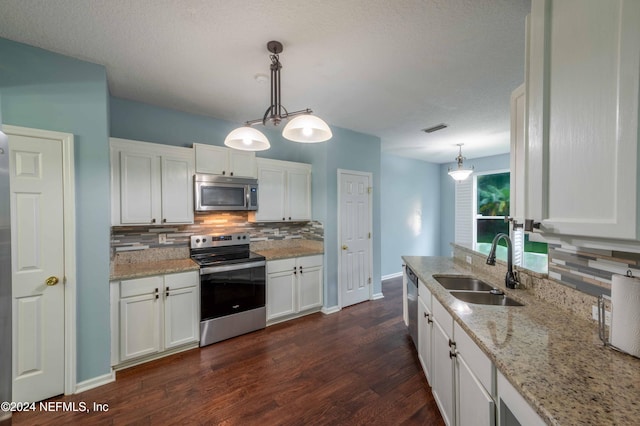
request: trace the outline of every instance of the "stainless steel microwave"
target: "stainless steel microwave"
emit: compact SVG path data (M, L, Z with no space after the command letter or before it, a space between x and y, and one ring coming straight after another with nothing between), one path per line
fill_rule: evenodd
M194 194L195 210L200 212L205 211L258 210L258 183L257 179L245 178L239 178L216 175L200 174L196 174L194 178Z

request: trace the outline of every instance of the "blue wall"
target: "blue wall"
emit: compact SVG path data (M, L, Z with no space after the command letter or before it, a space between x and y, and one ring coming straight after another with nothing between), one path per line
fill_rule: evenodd
M74 134L75 154L77 280L77 380L82 381L109 373L110 367L109 274L109 244L110 232L109 201L108 92L105 68L101 66L76 60L37 48L0 38L0 89L4 124L64 132Z
M453 168L457 167L455 162L440 165L440 222L441 226L440 251L440 256L451 256L452 252L451 244L454 240L455 234L455 182L447 173L449 167ZM486 172L502 170L508 170L510 167L510 154L503 154L501 155L465 160L465 167L474 167L475 172Z
M382 168L381 186L382 198L381 212L382 228L382 276L401 273L402 255L435 256L440 255L440 165L432 163L390 155L382 155Z
M333 137L328 143L312 144L301 144L282 139L279 129L268 128L262 129L271 142L271 149L256 153L260 157L308 163L312 164L312 200L313 218L323 223L325 230L325 307L332 307L338 305L338 293L337 190L337 168L373 173L373 187L379 189L380 177L380 138L332 126ZM128 100L112 97L110 102L111 114L111 136L121 138L188 147L195 143L201 143L222 146L225 136L240 124L203 116L199 116ZM380 273L380 191L373 191L373 258L374 264L373 293L381 292Z

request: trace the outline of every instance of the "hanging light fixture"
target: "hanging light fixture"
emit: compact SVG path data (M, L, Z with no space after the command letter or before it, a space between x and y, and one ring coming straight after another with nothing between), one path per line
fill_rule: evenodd
M448 173L454 180L459 181L465 180L467 178L471 175L473 171L473 167L469 169L465 169L463 166L463 160L466 158L462 156L461 151L461 147L465 144L457 144L459 147L459 153L456 158L457 164L457 169L451 170L450 166L448 172Z
M223 144L235 149L250 151L257 151L269 149L270 145L268 140L262 132L252 127L259 124L266 125L268 121L277 126L283 120L291 119L283 129L282 136L287 139L295 142L308 143L324 142L332 138L332 132L326 122L316 116L312 115L312 110L306 109L289 113L281 103L280 70L282 66L279 60L279 55L283 50L283 45L277 41L270 41L267 45L271 61L271 102L262 119L247 121L244 126L233 130L226 138Z

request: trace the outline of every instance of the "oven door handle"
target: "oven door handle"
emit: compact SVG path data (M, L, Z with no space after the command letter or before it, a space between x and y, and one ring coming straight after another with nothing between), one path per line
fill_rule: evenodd
M267 261L262 260L258 261L252 262L218 266L206 267L200 269L200 275L205 275L215 273L232 271L251 268L265 266Z

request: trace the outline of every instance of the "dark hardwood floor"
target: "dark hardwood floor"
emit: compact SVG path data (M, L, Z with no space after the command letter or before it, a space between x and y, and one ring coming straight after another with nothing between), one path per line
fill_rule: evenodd
M443 424L402 319L402 280L395 279L383 282L384 299L364 302L328 316L318 313L199 349L195 349L118 372L116 382L76 395L53 398L49 401L85 403L90 410L95 403L108 405L108 412L74 413L69 411L14 413L13 425L52 424L125 424L296 425L352 425Z

